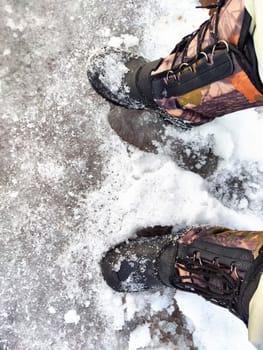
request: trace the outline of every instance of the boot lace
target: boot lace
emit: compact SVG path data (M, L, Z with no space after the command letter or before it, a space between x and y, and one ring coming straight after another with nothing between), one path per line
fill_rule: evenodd
M219 258L215 256L212 261L202 258L200 252L196 251L192 257L177 258L175 264L175 268L185 272L185 275L179 272L173 283L177 288L186 291L191 291L201 295L214 303L228 308L232 313L237 314L236 307L241 284L242 282L242 278L238 272L234 260L230 267L220 263Z
M181 64L179 64L179 70L186 67L190 65L186 58L189 46L195 37L197 37L196 54L193 60L193 61L197 59L203 54L208 60L207 54L202 50L202 44L204 40L207 31L209 30L214 44L215 45L221 41L219 41L218 32L219 15L222 7L225 4L226 0L218 0L217 3L204 6L196 6L196 8L200 8L215 9L215 14L203 23L201 25L197 30L190 34L186 36L176 45L171 54L175 54L172 64L172 68L174 66L179 54L182 54L181 59ZM169 78L169 75L174 75L175 70L169 70L167 78ZM215 18L215 19L212 26L212 19ZM225 43L226 47L228 45Z

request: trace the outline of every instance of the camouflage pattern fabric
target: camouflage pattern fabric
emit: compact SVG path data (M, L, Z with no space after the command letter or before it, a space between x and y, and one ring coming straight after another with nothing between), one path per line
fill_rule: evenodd
M246 249L251 251L255 258L257 257L260 249L263 244L263 231L244 231L232 230L224 227L216 226L202 226L200 227L195 227L186 232L179 240L180 243L188 244L199 238L205 241L215 242L220 245L227 247L237 247Z
M246 269L234 268L231 266L225 265L220 262L222 256L214 257L219 260L217 263L210 261L208 262L205 257L205 252L203 258L201 252L200 256L189 265L189 256L185 263L181 261L175 263L181 280L181 285L176 285L177 288L185 290L187 285L193 286L195 292L216 303L229 308L232 312L236 314L236 301L231 299L227 307L225 301L226 294L230 290L226 289L225 279L221 278L222 274L227 277L228 281L232 282L237 294L243 280L246 274ZM263 245L263 231L245 231L231 230L227 228L215 226L214 227L204 226L199 226L191 229L181 236L178 242L182 244L189 244L198 239L202 241L212 242L224 247L239 248L248 249L253 255L255 259L258 256L260 249ZM219 299L222 298L223 304ZM215 296L212 299L211 295Z

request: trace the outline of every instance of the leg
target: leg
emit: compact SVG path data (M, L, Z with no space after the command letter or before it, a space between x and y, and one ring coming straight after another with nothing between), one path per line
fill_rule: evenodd
M228 309L249 325L251 342L262 341L262 332L263 317L261 312L262 308L262 282L260 278L263 271L263 232L229 230L221 227L195 227L183 233L174 233L171 227L157 227L137 231L137 238L122 243L107 252L101 263L102 273L107 283L115 290L121 292L136 292L166 286L196 293L215 303Z
M263 105L263 89L258 70L257 58L252 36L250 32L251 16L246 10L244 1L236 0L219 0L216 6L215 13L209 20L202 24L198 30L182 39L167 58L148 63L144 58L125 52L114 49L109 49L91 57L88 70L88 76L92 85L103 96L116 104L129 108L158 110L162 116L171 121L177 119L182 120L187 124L199 125L210 121L225 114L247 108Z

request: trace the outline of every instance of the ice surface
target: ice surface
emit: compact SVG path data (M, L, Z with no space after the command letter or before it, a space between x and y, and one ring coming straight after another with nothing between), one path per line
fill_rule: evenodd
M219 332L221 349L239 349L242 339L242 350L252 348L246 340L246 329L237 319L226 311L188 295L180 294L177 300L181 309L187 316L187 324L176 306L173 290L165 290L137 295L119 295L110 290L102 279L99 262L104 252L114 244L128 238L139 227L158 224L182 226L202 223L217 224L244 229L263 229L261 175L263 170L262 151L262 112L252 110L225 117L210 124L181 135L170 127L166 130L172 138L178 138L189 144L188 153L208 143L219 158L219 163L209 180L179 167L172 156L160 149L158 154L148 154L126 145L114 134L106 119L111 106L93 91L86 78L86 65L89 54L113 41L154 59L169 52L181 37L198 26L207 15L205 11L193 9L197 1L158 1L52 0L41 2L4 0L0 8L0 124L0 349L11 350L80 350L93 349L120 350L137 347L133 337L135 330L145 330L149 349L214 349L212 334L215 329ZM244 183L236 192L231 190L228 180L235 172L239 168L238 179ZM217 181L223 172L226 180L222 182ZM229 191L233 191L233 196L223 197Z

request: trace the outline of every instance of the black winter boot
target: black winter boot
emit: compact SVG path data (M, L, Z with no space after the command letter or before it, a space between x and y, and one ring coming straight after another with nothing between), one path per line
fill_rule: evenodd
M90 57L88 69L88 79L97 92L107 99L118 105L134 109L148 109L157 111L164 118L175 124L199 125L210 121L217 117L233 112L251 107L263 105L263 86L259 78L257 59L254 47L253 38L250 32L251 18L245 7L243 0L219 0L213 5L208 7L216 9L214 15L200 26L200 28L180 41L168 57L151 62L134 54L111 48L104 49Z
M263 232L241 231L235 231L220 227L195 227L182 234L173 233L172 227L163 227L157 226L137 231L137 238L124 242L109 250L101 261L102 274L108 285L119 292L137 292L166 286L196 293L217 304L227 308L246 323L248 322L248 310L249 302L257 287L260 275L263 271L263 255L259 248L263 242ZM259 256L255 259L254 254Z

